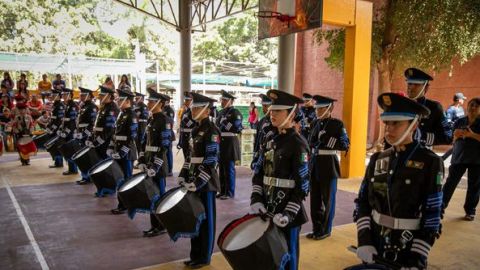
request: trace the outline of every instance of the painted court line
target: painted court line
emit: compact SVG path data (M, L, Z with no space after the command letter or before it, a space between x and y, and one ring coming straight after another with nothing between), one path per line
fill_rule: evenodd
M41 251L39 246L36 241L30 228L26 219L14 194L6 177L2 176L0 176L3 182L15 209L29 240L33 248L38 261L39 261L42 270L47 270L50 268L49 267Z

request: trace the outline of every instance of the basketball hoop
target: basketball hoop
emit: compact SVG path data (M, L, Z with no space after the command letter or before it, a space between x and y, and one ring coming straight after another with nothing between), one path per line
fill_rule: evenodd
M256 16L260 18L273 18L278 20L281 22L285 23L286 22L290 27L290 22L294 21L296 18L296 16L291 16L287 14L283 14L279 12L271 11L258 11L260 12L256 12L255 15Z

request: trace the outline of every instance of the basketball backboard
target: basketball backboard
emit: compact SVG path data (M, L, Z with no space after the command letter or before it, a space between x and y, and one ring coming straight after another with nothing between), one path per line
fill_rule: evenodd
M321 26L322 22L323 0L259 0L259 9L256 15L259 20L259 27L258 38L261 39L279 36L311 29L316 28Z

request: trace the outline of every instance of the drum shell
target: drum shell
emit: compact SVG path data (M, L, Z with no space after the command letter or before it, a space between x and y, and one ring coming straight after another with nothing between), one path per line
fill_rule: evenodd
M172 240L176 241L179 236L190 235L194 234L197 230L197 225L199 217L205 216L205 209L200 198L199 198L197 194L191 192L187 192L183 198L177 204L167 211L161 214L157 213L158 206L173 192L174 192L182 187L178 187L170 190L164 194L155 207L155 217L160 221L167 231Z
M53 156L57 156L62 154L60 152L58 149L59 146L65 143L65 140L62 138L58 136L54 136L48 140L44 145L46 150Z
M219 236L217 244L222 253L229 263L231 267L235 270L268 269L274 270L279 269L283 262L283 260L288 253L288 246L283 232L271 222L268 228L262 236L248 246L244 248L236 250L225 250L222 245L227 233L232 233L233 231L230 227L240 219L236 219L226 226Z
M124 205L128 209L150 209L152 204L152 200L155 196L159 196L160 191L158 185L155 184L152 178L147 176L139 183L133 187L129 189L124 191L120 191L121 187L127 184L129 180L134 178L139 175L143 174L145 173L137 173L125 181L119 188L118 196Z
M119 164L114 160L113 160L112 164L105 169L92 175L92 171L106 162L112 160L109 158L98 163L89 170L89 175L91 180L99 190L105 189L116 190L117 185L120 181L124 179L124 175L122 170Z
M40 135L35 135L33 136L33 140L38 148L44 148L44 145L51 137L52 139L52 135L47 133L44 133Z
M82 149L82 145L80 141L76 139L73 139L59 146L58 149L62 156L66 158L67 159L71 159L74 154L81 149Z
M19 139L17 143L17 147L20 153L28 157L28 155L33 154L31 153L36 153L37 149L36 146L31 137L23 137Z
M95 149L94 148L90 148L87 145L76 152L72 157L72 159L81 171L86 172L88 172L91 168L102 160ZM89 148L90 149L90 150L81 156L76 155L85 149L85 148Z

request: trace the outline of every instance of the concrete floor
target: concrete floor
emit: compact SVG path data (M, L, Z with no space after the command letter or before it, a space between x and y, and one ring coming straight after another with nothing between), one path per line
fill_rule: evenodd
M174 243L165 235L150 239L141 238L141 231L149 227L148 215L137 214L133 221L124 216L112 216L108 210L116 205L115 197L98 199L92 196L95 189L92 185L78 186L73 183L80 176L61 176L62 169L47 169L51 160L46 153L40 153L32 161L29 167L20 166L20 162L16 160L16 154L8 154L0 157L0 249L0 269L42 269L42 265L51 269L184 269L182 260L189 256L189 241L183 238ZM347 252L346 247L356 243L356 229L352 221L353 200L361 179L341 179L339 183L334 233L331 238L321 241L312 241L301 236L300 269L340 269L358 263L353 253ZM480 241L478 220L473 222L462 221L463 211L462 207L465 191L462 186L455 194L444 221L444 233L435 245L431 254L429 269L477 269L480 262L480 252L476 249ZM250 188L250 172L247 168L237 167L237 197L233 200L217 201L217 235L228 222L248 212ZM204 269L231 269L216 248L212 264ZM182 166L181 153L175 156L175 172ZM311 227L309 223L302 227L302 233L308 232ZM173 186L176 180L170 177L167 181L169 186ZM18 210L23 214L23 218L18 215ZM31 234L27 235L29 229Z

